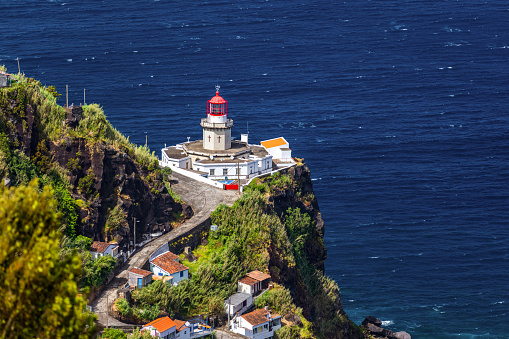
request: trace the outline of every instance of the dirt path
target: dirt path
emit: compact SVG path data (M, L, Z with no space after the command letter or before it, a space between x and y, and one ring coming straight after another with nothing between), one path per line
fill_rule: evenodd
M124 285L127 281L127 274L128 270L134 267L142 267L152 253L162 245L172 240L183 233L195 227L207 219L210 215L221 202L231 206L238 197L238 193L234 191L226 191L204 184L192 179L176 173L172 173L172 182L178 181L171 186L175 192L181 196L181 198L193 208L194 213L193 217L177 228L148 243L130 258L124 266L124 268L106 287L95 300L91 305L98 318L99 327L115 326L117 327L129 325L119 321L112 317L107 315L107 305L111 305L117 294L116 292L119 287Z

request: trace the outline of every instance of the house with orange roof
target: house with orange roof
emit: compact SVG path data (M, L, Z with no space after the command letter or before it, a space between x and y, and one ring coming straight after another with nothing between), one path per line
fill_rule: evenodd
M230 329L232 332L240 334L253 339L264 339L273 338L275 331L281 328L281 315L276 314L272 314L268 308L264 308L235 317L230 322Z
M167 339L171 339L175 338L176 334L176 328L177 324L173 320L167 316L159 318L143 326L141 330L143 332L148 330L152 337Z
M150 283L152 282L152 277L153 273L150 271L148 271L134 267L128 271L128 281L129 285L134 287L141 288L146 286Z
M271 278L270 275L261 272L256 270L249 273L244 277L238 281L238 291L241 292L250 294L255 295L264 289L268 288L268 284Z
M119 253L119 247L117 243L111 243L96 241L94 241L91 246L89 250L93 258L96 259L102 256L109 255L114 256L112 257L117 257Z
M169 251L168 251L154 258L150 262L150 268L154 275L159 276L169 276L173 277L173 284L176 285L181 281L189 278L189 268L185 266L179 262L179 257L175 254Z
M280 137L261 141L261 144L272 157L274 162L279 166L285 166L296 162L292 158L292 152L289 144L284 137Z

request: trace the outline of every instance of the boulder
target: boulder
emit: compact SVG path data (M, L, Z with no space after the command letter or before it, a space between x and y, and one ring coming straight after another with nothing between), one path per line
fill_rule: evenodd
M375 334L382 334L384 330L384 329L373 324L369 323L365 325L364 325L369 332Z
M397 339L411 339L411 338L410 334L404 331L401 331L394 333L394 337Z
M381 320L376 318L373 316L369 316L365 318L365 319L362 323L362 325L366 326L368 324L373 324L378 327L381 327L382 323L382 321Z

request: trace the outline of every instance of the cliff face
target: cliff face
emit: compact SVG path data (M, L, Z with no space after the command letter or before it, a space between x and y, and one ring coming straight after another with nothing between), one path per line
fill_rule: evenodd
M318 203L314 194L309 168L302 163L296 166L280 172L274 177L259 179L252 186L268 194L265 214L275 213L286 227L293 246L294 260L289 259L284 250L272 244L269 249L269 270L273 281L284 286L290 290L295 305L303 309L303 315L312 322L316 333L319 337L332 338L364 338L364 332L350 321L343 310L339 289L336 283L324 275L324 264L327 254L323 240L324 234L324 223L319 212ZM290 209L297 209L303 214L309 215L312 227L305 233L300 233L297 239L293 239L288 220L291 213ZM302 243L295 247L296 242Z
M136 226L137 242L141 241L142 234L170 230L174 222L193 213L191 209L175 201L168 192L163 181L163 173L158 169L157 161L148 151L137 148L112 128L99 107L64 109L56 104L53 97L34 79L25 79L14 87L0 90L0 133L4 141L0 154L0 174L16 185L39 176L43 182L58 186L60 182L71 194L73 201L68 202L66 217L70 218L76 233L101 241L115 239L121 241L134 233L134 217L137 221Z

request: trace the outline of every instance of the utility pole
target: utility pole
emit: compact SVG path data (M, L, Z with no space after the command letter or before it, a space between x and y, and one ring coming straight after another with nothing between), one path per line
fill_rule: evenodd
M230 317L231 301L231 297L229 297L228 300L228 325L227 327L229 332L230 328Z
M69 107L68 102L68 85L66 85L66 108L68 108Z
M137 218L133 217L134 221L134 242L133 244L135 250L136 244L136 219Z
M146 139L145 148L147 148L148 142L148 135L146 131L145 133Z
M109 315L108 311L109 305L109 296L107 292L106 295L107 293L107 298L106 313L106 320L107 324L106 328L110 327L109 326Z
M238 159L238 166L237 170L238 178L238 184L239 196L241 191L240 188L241 190L240 177L240 162Z
M21 74L20 70L19 57L17 57L18 70L18 74Z
M83 93L84 95L83 100L84 98L83 102L83 105L87 104L86 103L85 96L85 88Z

